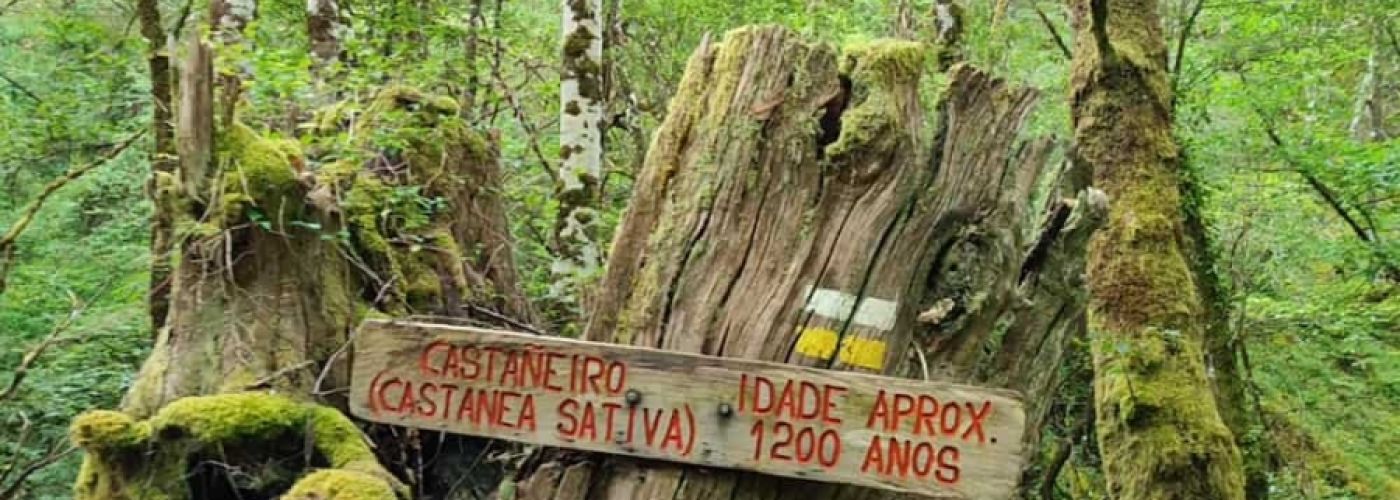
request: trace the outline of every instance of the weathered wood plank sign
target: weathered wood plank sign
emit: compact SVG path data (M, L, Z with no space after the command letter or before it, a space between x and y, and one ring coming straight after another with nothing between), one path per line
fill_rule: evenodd
M1004 498L1010 495L1020 475L1024 412L1015 392L761 362L428 323L369 321L362 325L353 353L351 410L359 417L378 422L547 445L873 487L946 498Z

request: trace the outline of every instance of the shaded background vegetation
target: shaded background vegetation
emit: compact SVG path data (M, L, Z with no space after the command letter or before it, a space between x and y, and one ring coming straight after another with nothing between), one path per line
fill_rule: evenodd
M1209 224L1229 313L1229 333L1241 346L1255 431L1247 436L1269 450L1272 494L1279 498L1395 498L1400 488L1400 275L1400 138L1400 0L1169 0L1163 2L1176 85L1178 135L1187 150L1193 209ZM4 469L52 455L59 461L26 477L17 498L65 498L76 470L79 455L65 452L64 428L82 409L115 407L152 338L144 301L149 277L149 136L54 194L19 239L0 303L0 492L22 471ZM500 136L507 198L525 287L545 315L541 329L566 330L578 307L577 298L557 293L550 270L557 152L559 5L552 0L363 0L342 2L348 24L344 60L332 66L336 96L363 97L384 84L401 83L452 96L473 96L467 119ZM0 229L12 226L49 180L102 157L122 140L150 126L149 78L133 0L0 0ZM890 35L900 5L909 5L920 30L929 30L931 1L818 0L635 0L616 3L607 86L609 127L602 200L603 230L609 233L629 195L633 176L690 52L703 38L746 23L780 23L834 43ZM965 1L965 57L980 66L1043 90L1030 131L1067 137L1068 19L1061 1ZM289 137L312 120L314 89L302 3L261 2L251 53L221 55L251 75L243 121ZM1092 438L1073 453L1053 489L1059 497L1094 498L1098 483ZM161 2L167 31L197 29L182 16L203 10L198 2ZM1074 440L1084 398L1067 398L1063 421L1050 430ZM56 339L28 363L23 358L47 338Z

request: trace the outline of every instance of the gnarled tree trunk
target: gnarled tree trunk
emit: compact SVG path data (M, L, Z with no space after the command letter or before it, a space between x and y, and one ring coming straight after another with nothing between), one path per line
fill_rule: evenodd
M585 334L590 339L725 356L772 360L836 369L974 381L1032 391L1026 446L1031 447L1057 385L1056 370L1070 332L1082 316L1082 293L1077 292L1084 244L1104 209L1104 199L1092 191L1053 200L1040 230L1032 230L1029 199L1050 149L1050 142L1018 139L1035 95L962 64L950 69L948 88L932 113L926 113L917 96L922 73L932 62L926 45L904 41L881 41L850 48L840 55L780 27L736 29L718 43L701 46L691 58L666 120L654 138L627 214L620 225ZM886 493L736 472L564 453L544 453L519 473L519 498L882 498Z

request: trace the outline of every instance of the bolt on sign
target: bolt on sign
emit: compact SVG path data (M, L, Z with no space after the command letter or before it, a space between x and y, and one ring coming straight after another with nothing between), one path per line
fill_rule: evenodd
M812 480L860 485L944 498L1006 498L1013 492L1020 474L1024 410L1014 391L828 370L760 361L717 357L438 324L370 320L361 326L352 367L351 413L371 421L543 445L742 470Z

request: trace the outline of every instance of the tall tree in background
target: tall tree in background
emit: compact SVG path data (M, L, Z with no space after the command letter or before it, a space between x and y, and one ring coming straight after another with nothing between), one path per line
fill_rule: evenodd
M1072 0L1076 34L1070 100L1076 144L1074 161L1092 170L1095 185L1104 190L1112 200L1106 229L1091 241L1088 267L1090 295L1089 313L1095 374L1096 415L1100 450L1111 497L1126 499L1243 499L1241 459L1230 432L1221 419L1206 375L1203 350L1204 322L1203 305L1188 261L1180 199L1181 156L1172 134L1172 102L1166 67L1166 50L1155 0Z
M603 161L602 139L603 109L602 82L603 24L599 18L603 12L601 0L563 0L562 72L560 82L560 163L556 195L559 205L554 231L556 291L570 290L583 279L596 273L601 261L601 247L597 240L597 201Z
M156 194L158 178L162 175L173 175L177 164L172 104L172 75L167 47L167 36L163 26L158 0L137 0L137 12L142 36L146 39L148 47L147 59L152 101L152 123L154 147L151 157L151 177L146 189L153 198ZM170 256L174 228L171 215L157 205L151 224L151 271L148 309L154 329L159 330L164 324L169 305L170 269L171 265Z

